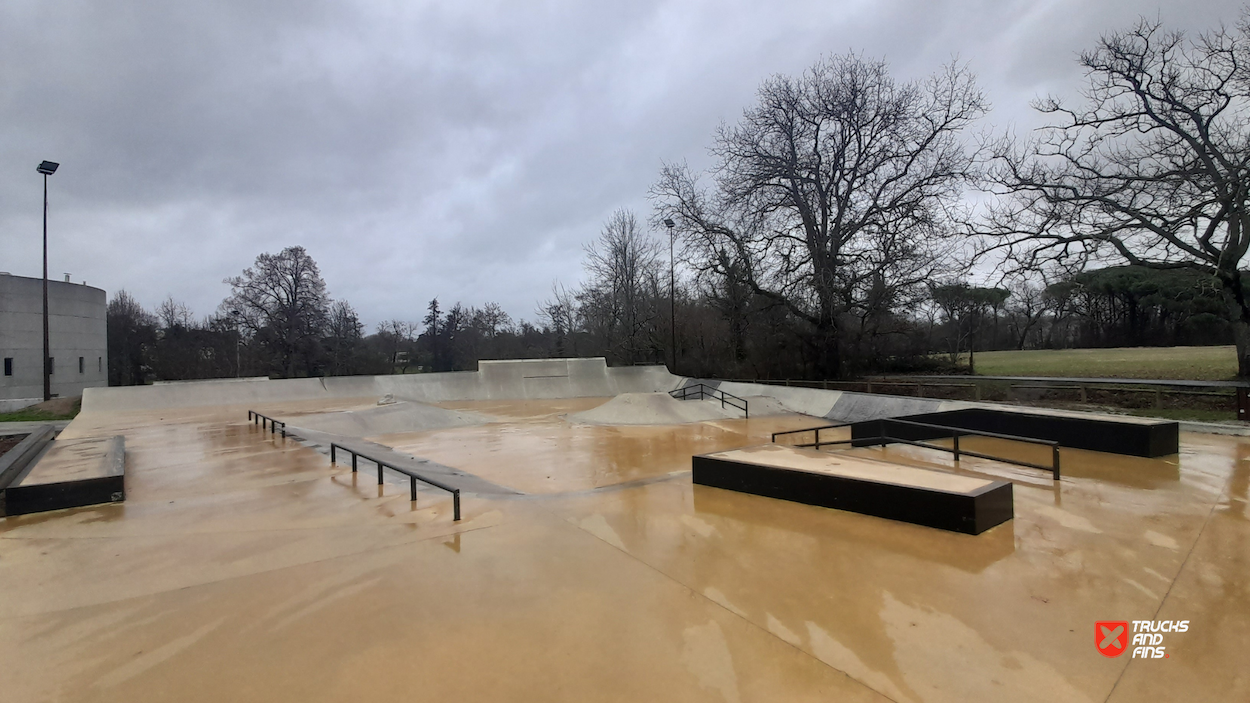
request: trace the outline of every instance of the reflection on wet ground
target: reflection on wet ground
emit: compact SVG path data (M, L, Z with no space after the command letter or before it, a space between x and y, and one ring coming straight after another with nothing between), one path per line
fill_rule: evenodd
M502 422L469 427L368 437L372 441L471 473L526 493L548 493L585 490L651 478L689 469L691 455L768 442L773 432L811 425L813 418L796 414L663 426L607 426L570 423L562 415L596 407L607 398L554 401L531 401L529 405L512 401L476 401L438 404L449 409L470 410L502 418Z
M581 426L562 419L606 399L446 403L496 418L486 425L373 439L532 494L524 499L465 495L463 522L452 522L446 496L425 492L415 506L398 480L379 486L311 449L246 424L244 406L79 416L65 436L127 435L127 503L13 518L0 522L0 688L11 700L326 700L454 697L461 700L958 701L1246 700L1250 694L1241 654L1250 646L1250 441L1186 433L1180 454L1155 461L1064 449L1062 482L1036 470L909 447L847 450L904 464L1014 481L1016 519L975 537L690 484L690 455L766 442L771 432L819 423L810 417L784 416L660 427ZM1166 660L1102 657L1091 643L1095 620L1190 619L1189 632L1168 636ZM258 410L281 418L328 408L307 403L269 403ZM987 454L1019 450L987 440ZM360 399L331 408L362 407Z

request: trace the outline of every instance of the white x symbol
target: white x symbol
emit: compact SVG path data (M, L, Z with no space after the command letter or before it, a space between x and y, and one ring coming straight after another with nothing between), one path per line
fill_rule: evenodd
M1114 630L1104 626L1100 626L1104 638L1099 648L1106 649L1115 645L1119 636L1124 630L1124 625L1114 627Z

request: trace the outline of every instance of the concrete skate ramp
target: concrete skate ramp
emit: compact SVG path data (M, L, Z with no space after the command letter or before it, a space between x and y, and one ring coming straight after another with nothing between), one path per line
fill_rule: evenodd
M568 415L567 419L571 422L602 425L668 425L717 420L741 416L741 412L731 408L721 409L719 402L694 400L680 401L665 392L627 393L618 395L602 405L583 412Z
M144 410L164 408L229 405L259 405L264 403L341 398L377 398L390 393L397 399L428 403L463 400L507 400L613 396L622 393L668 391L680 386L684 379L673 375L663 366L648 366L609 368L603 357L590 358L490 361L480 361L478 371L464 372L271 380L267 379L232 379L172 383L152 386L97 388L86 389L83 399L83 412Z
M385 434L426 431L446 428L485 424L492 419L478 413L445 409L422 403L401 401L393 404L357 410L313 414L294 418L288 424L288 430L305 429L346 437L360 438Z
M716 381L700 381L703 383L740 397L762 396L774 399L785 410L814 416L836 421L857 421L895 417L905 415L961 409L976 406L966 402L860 393L751 383ZM754 403L751 407L751 414L755 414Z

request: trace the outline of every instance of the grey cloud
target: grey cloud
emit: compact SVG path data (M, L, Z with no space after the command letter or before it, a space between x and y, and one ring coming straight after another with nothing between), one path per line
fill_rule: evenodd
M615 207L632 207L646 218L645 194L663 160L706 164L706 146L718 121L736 119L762 79L773 73L801 71L823 53L857 50L888 58L900 77L922 76L957 54L977 71L995 107L990 124L1031 124L1027 101L1040 92L1074 90L1079 73L1073 55L1107 31L1148 13L1182 28L1200 29L1237 18L1238 2L921 2L703 2L405 3L272 2L160 3L14 2L0 12L0 270L37 274L41 185L32 167L41 159L60 160L64 169L51 179L52 275L65 271L111 291L126 287L150 307L170 293L205 315L227 294L221 279L236 274L261 252L301 243L318 260L333 296L350 300L370 324L391 317L419 319L426 301L500 302L514 316L529 318L556 278L572 285L580 276L581 249Z

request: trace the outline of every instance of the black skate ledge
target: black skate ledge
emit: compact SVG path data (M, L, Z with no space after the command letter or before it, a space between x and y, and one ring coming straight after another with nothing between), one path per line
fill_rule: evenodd
M751 449L692 456L693 480L696 484L857 513L967 534L977 535L1014 517L1011 482L977 479L904 466L908 475L920 478L930 475L937 481L955 479L967 488L944 489L930 485L911 485L895 476L888 480L840 473L836 458L814 450L779 447L782 451L805 453L811 458L825 459L830 464L826 470L810 471L779 465L766 454L751 454ZM879 464L885 471L895 467ZM872 466L869 459L859 466Z
M1179 424L1175 421L1140 418L1086 417L1015 410L970 408L950 411L902 416L897 419L961 429L982 431L1058 442L1062 448L1072 448L1151 458L1173 455L1179 452ZM884 419L859 422L852 424L852 439L864 439L886 435L917 441L936 439L945 436L940 430L908 426Z

